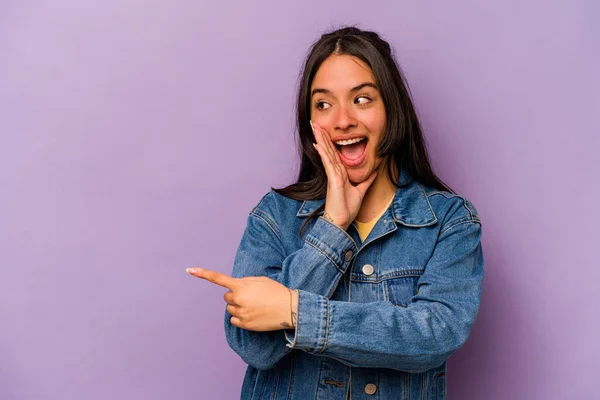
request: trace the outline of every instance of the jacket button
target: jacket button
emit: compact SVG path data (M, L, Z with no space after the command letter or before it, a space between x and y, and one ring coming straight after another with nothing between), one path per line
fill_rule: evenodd
M366 385L364 390L366 394L371 395L375 393L377 389L375 384L370 383Z
M368 276L372 275L374 271L374 267L370 264L365 264L362 268L362 270L363 274Z
M346 251L344 257L346 262L348 262L352 259L353 255L353 252L351 250L347 250L349 251Z

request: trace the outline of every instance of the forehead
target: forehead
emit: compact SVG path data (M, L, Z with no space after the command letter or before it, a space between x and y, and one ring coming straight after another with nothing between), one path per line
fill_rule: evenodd
M338 91L348 90L358 85L366 82L375 83L375 78L371 69L361 60L353 56L347 55L330 55L319 67L311 85L311 90L315 88L321 88L328 89L333 92Z

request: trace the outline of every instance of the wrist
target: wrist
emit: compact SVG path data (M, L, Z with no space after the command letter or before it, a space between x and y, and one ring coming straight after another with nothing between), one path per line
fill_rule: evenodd
M342 229L342 230L346 231L350 224L351 223L340 221L338 221L331 217L331 216L326 210L323 215L323 218Z
M298 290L294 290L290 292L292 292L291 305L291 313L290 317L292 321L292 327L296 327L297 323L297 319L298 313L297 315L298 303Z
M298 301L298 291L287 288L288 293L286 297L288 301L285 302L285 307L282 307L280 317L281 324L280 322L281 329L294 329L296 325L296 313Z

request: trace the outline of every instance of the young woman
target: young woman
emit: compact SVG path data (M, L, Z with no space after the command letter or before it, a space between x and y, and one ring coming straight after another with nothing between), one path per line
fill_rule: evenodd
M446 393L446 360L465 343L478 312L483 275L480 219L470 202L454 193L432 172L420 126L407 87L391 53L390 46L375 33L345 27L322 36L311 48L303 72L298 94L297 119L302 161L298 182L283 189L269 191L252 210L236 256L232 277L204 269L188 269L189 273L230 289L226 294L225 332L229 344L248 365L241 395L243 399L445 399Z

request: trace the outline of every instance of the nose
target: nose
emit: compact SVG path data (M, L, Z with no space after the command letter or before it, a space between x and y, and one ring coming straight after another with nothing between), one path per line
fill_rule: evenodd
M337 111L335 123L335 130L346 130L352 127L355 127L357 123L352 108L345 105L340 105Z

